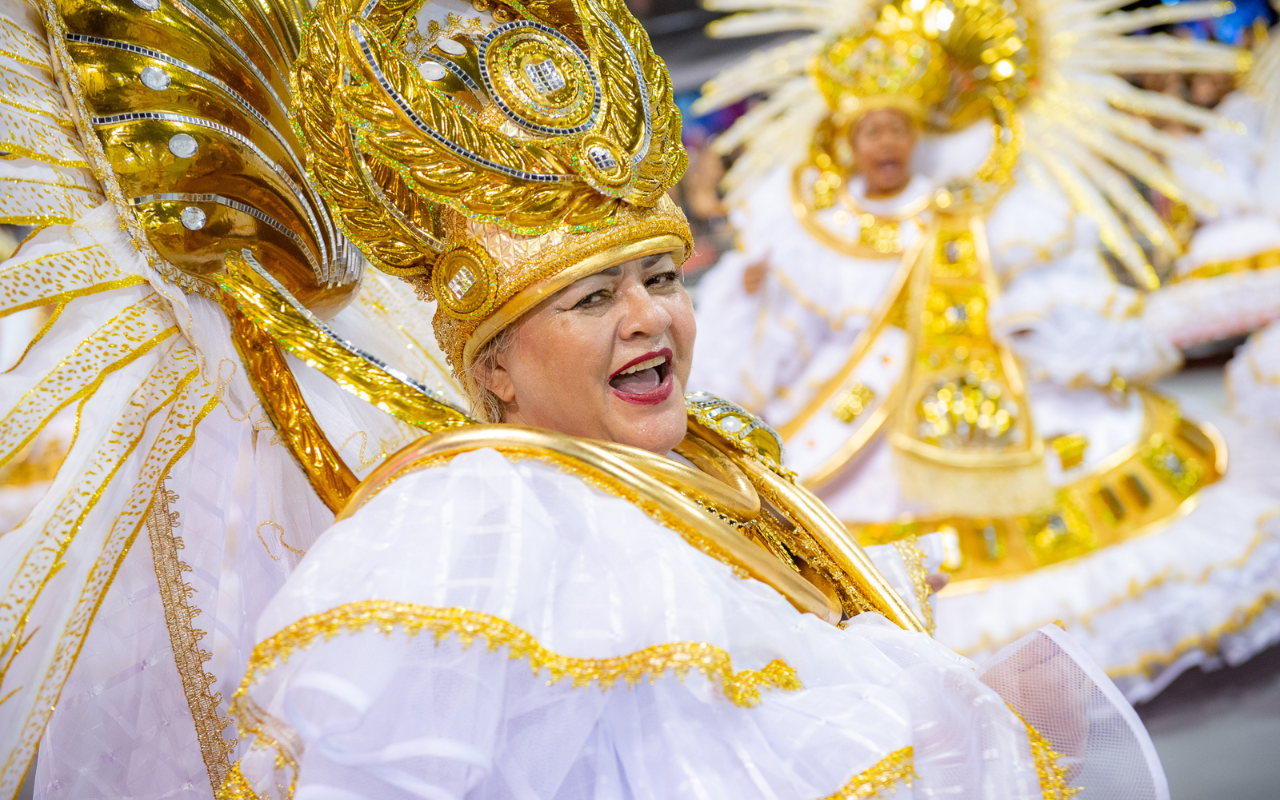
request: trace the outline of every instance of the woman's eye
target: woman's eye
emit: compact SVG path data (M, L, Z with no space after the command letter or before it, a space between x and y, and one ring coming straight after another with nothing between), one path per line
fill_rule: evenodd
M656 288L660 288L668 286L678 282L679 277L676 271L670 270L653 276L646 282L649 287Z
M608 293L605 289L590 293L574 304L573 309L588 308L599 304L608 299Z

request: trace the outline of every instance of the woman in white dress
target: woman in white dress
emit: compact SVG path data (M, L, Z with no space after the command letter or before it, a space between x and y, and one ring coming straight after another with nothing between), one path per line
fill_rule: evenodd
M451 129L493 134L514 122L525 131L504 150L493 137L468 140L488 148L447 176L416 170L381 173L379 191L329 192L335 213L374 258L385 219L448 235L401 242L433 257L412 280L436 301L435 335L468 394L475 419L436 430L394 455L364 480L258 621L259 641L233 705L241 736L253 740L226 781L223 797L653 797L1068 797L1080 786L1100 797L1162 797L1168 794L1145 732L1116 690L1057 628L1037 632L981 669L928 638L921 620L928 591L919 553L908 547L879 548L888 579L818 500L793 484L773 431L733 403L685 392L696 328L678 266L692 247L686 222L664 194L684 168L668 77L622 4L585 2L496 25L489 11L462 12L428 33L438 38L414 71L400 48L374 48L373 22L404 32L405 7L336 2L318 6L307 33L303 76L370 75L359 106L345 110L326 81L299 82L299 130L308 141L327 136L334 115L379 131L361 146L372 148L413 140L420 158ZM457 127L427 124L430 95L418 95L404 115L382 113L445 60L467 75L479 69L497 110L463 103L439 107ZM261 324L310 336L278 287L246 275L259 294L239 294ZM456 192L429 215L393 188L397 182L447 178ZM585 108L587 136L568 143L533 125L554 129L556 107ZM590 111L594 92L620 97L641 91L625 123ZM565 204L547 204L543 174L571 162ZM331 190L350 178L343 156L313 164L316 180ZM381 219L362 215L374 200L402 213ZM482 205L499 184L507 201L499 213ZM559 162L565 147L583 147L583 159Z
M1152 154L1187 150L1127 111L1161 114L1202 125L1220 124L1203 110L1131 87L1111 73L1179 59L1190 68L1234 69L1240 53L1219 46L1121 35L1150 21L1152 11L1099 13L1090 5L1056 4L1052 10L959 11L930 3L831 3L811 12L748 11L715 24L727 36L777 26L814 31L727 70L705 88L704 108L764 90L771 95L724 135L721 148L742 151L727 180L741 245L698 285L700 344L691 386L732 398L776 426L787 446L789 465L866 544L928 534L953 582L939 599L938 638L975 657L1055 619L1079 637L1131 698L1148 698L1189 665L1241 661L1277 639L1280 486L1264 463L1275 433L1219 418L1211 424L1185 419L1175 403L1139 387L1179 365L1178 349L1142 315L1144 296L1115 282L1101 256L1104 247L1145 286L1156 278L1126 227L1131 223L1159 246L1173 247L1172 237L1120 170L1177 194L1179 184ZM1185 6L1176 15L1207 14L1207 7Z

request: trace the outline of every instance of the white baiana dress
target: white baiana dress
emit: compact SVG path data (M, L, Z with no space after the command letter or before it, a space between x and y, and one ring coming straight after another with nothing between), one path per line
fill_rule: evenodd
M402 477L320 538L259 619L257 648L234 707L242 735L254 738L232 779L240 797L349 798L675 798L1067 797L1066 787L1086 787L1085 797L1166 797L1168 789L1149 741L1128 704L1066 634L1053 628L1034 633L980 668L921 633L905 633L875 613L856 616L844 630L795 611L777 592L701 552L634 505L548 463L479 449Z
M1150 697L1191 664L1239 663L1280 638L1280 483L1265 454L1280 451L1276 430L1217 417L1207 429L1220 434L1230 459L1225 478L1196 492L1171 519L1125 542L1012 577L952 584L939 598L937 637L957 651L977 658L1045 624L1061 620L1133 700ZM1078 433L1088 442L1081 463L1066 468L1050 448L1044 461L1050 485L1058 488L1114 463L1143 441L1144 409L1141 393L1115 386L1145 382L1177 367L1180 355L1171 340L1141 315L1144 297L1114 281L1100 257L1094 225L1037 174L1023 171L986 221L991 260L1003 289L987 315L991 332L1018 356L1026 376L1035 430L1043 440ZM849 359L852 345L880 308L900 260L856 258L830 249L810 235L792 211L791 168L781 168L750 191L733 214L741 245L697 285L698 341L690 387L734 399L781 429ZM885 523L930 513L927 502L903 497L891 448L882 432L816 491L841 519L851 523ZM968 162L977 139L967 143L920 143L916 176L898 197L873 203L862 196L857 176L848 186L858 209L881 215L914 206L946 178L939 165ZM891 394L909 357L907 334L890 323L879 332L856 372L856 378L880 399ZM844 421L822 413L786 439L788 464L804 479L813 475L848 434ZM770 268L758 293L743 289L743 270L766 257ZM922 234L918 221L900 226L904 246ZM839 205L823 212L831 229L844 223ZM1189 407L1185 415L1200 422L1211 415Z

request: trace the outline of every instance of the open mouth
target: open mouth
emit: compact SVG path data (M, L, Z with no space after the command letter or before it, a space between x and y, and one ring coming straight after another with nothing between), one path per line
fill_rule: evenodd
M635 359L616 371L609 379L609 383L615 395L627 402L644 405L656 404L668 399L673 389L672 352L668 347L645 354Z
M876 166L880 172L900 172L903 168L903 162L897 158L887 158L876 161Z

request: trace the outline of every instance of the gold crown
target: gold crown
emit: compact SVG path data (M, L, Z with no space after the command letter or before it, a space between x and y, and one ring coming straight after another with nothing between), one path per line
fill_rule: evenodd
M434 21L424 37L416 19L429 4L360 0L322 0L310 19L294 77L294 120L308 154L307 165L342 229L376 268L416 283L420 296L438 301L434 328L455 372L463 379L478 348L536 303L583 273L583 264L599 269L639 255L670 251L680 261L693 247L687 222L666 196L688 164L679 137L679 118L666 68L653 52L643 29L618 0L491 4L476 0L486 10L464 18L450 16L444 31Z
M893 15L892 24L876 25L869 34L840 37L829 43L810 63L810 73L830 108L851 122L873 110L885 107L899 108L921 124L925 121L928 109L945 98L950 73L945 54L937 41L926 36L914 24L904 29L896 24L895 7L887 6L884 13ZM902 17L909 23L913 22L910 17Z
M873 109L888 106L899 108L936 130L957 130L990 113L994 104L1007 101L1016 103L1026 96L1036 72L1034 22L1020 5L994 0L897 0L880 6L874 19L834 37L810 62L808 71L836 117L845 125Z

